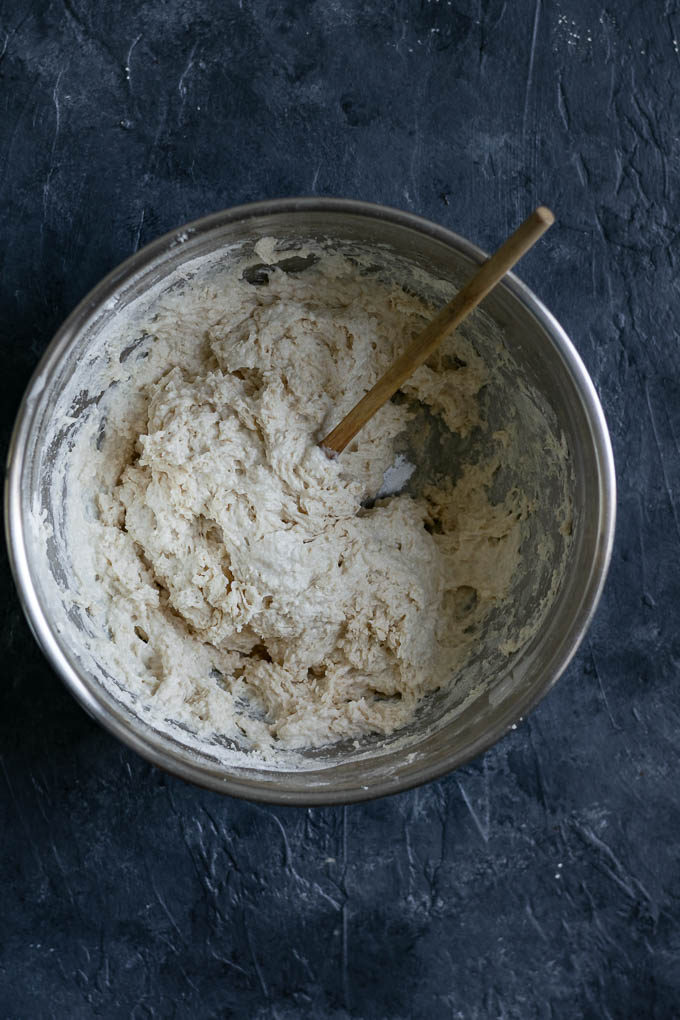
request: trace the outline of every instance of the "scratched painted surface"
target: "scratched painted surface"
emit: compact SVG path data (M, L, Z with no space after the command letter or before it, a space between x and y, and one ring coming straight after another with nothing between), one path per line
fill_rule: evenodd
M11 0L0 5L0 248L1 426L6 441L22 389L54 329L91 285L138 246L187 219L237 202L291 193L339 194L381 201L426 214L490 248L539 200L554 206L560 221L520 271L563 322L595 377L609 419L619 468L619 528L610 581L590 635L564 679L529 719L481 760L420 791L354 808L301 811L256 807L195 790L151 768L93 724L67 695L34 646L4 566L2 613L3 682L0 688L0 1016L4 1018L405 1018L671 1017L680 1015L680 690L680 472L679 229L680 9L675 2L562 0L452 0L448 2L160 0L122 5L91 0Z

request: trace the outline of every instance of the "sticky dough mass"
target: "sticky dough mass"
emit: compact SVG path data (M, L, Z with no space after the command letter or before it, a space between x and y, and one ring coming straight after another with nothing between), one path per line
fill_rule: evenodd
M219 734L254 748L316 747L368 733L389 734L409 721L424 694L453 682L491 608L503 602L519 559L519 522L528 511L520 493L494 506L488 490L502 454L502 436L490 437L488 459L465 467L455 485L437 478L417 499L407 493L373 501L418 401L460 435L483 425L479 394L486 380L485 366L471 344L458 336L415 374L400 399L385 406L337 461L330 461L316 445L319 437L342 417L424 324L432 311L400 288L361 279L346 262L294 275L272 270L266 287L234 279L227 294L199 286L157 314L145 337L154 371L123 412L109 417L104 455L111 483L99 479L93 552L99 587L87 610L104 615L121 671L159 711L196 731Z

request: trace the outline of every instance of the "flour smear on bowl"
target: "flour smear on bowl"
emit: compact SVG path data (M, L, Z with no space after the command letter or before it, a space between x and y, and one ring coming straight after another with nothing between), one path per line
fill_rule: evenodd
M380 410L337 461L328 460L316 443L381 375L434 311L394 274L375 272L370 259L344 257L310 244L291 260L266 238L247 259L204 258L190 263L145 298L112 316L65 389L55 422L48 492L65 494L59 515L36 508L51 555L62 563L61 599L104 685L156 729L178 733L192 746L229 747L267 761L281 752L394 733L412 721L424 698L436 691L465 690L482 644L507 660L535 634L559 584L567 553L570 519L568 455L560 435L542 421L546 411L528 384L508 385L513 365L490 321L479 312ZM381 496L393 465L407 457L419 468L405 491ZM553 480L552 529L537 526L545 479ZM533 584L531 609L518 618L518 583ZM440 304L451 296L451 285L441 284ZM443 451L443 468L431 449Z

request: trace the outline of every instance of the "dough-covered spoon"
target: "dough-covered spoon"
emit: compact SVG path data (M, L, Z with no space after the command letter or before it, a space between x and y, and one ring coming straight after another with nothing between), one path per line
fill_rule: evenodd
M554 222L554 215L546 206L539 206L480 268L468 282L411 343L394 363L343 419L319 444L330 458L336 457L383 404L387 402L446 337L450 335L467 316L500 281L504 276Z

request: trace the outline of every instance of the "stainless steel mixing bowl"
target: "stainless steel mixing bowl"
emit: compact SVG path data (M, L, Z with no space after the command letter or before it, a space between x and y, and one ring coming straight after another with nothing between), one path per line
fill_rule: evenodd
M221 792L269 802L305 805L352 802L400 791L445 774L488 748L538 703L570 662L592 616L603 586L612 547L615 518L615 478L611 446L602 410L590 379L576 351L554 317L512 273L485 302L485 310L503 328L506 340L555 414L569 446L573 473L574 531L565 576L536 636L456 714L440 727L426 727L404 747L377 744L372 754L362 759L340 753L333 762L316 768L313 756L305 770L284 772L255 768L226 768L209 754L201 755L169 736L157 732L121 704L85 669L50 612L49 574L56 569L36 539L31 509L38 495L47 457L46 429L60 389L91 335L118 310L188 260L251 239L266 237L328 237L373 245L377 251L391 249L443 279L459 279L486 257L478 248L442 227L401 211L353 201L309 198L263 202L228 210L189 224L147 246L111 273L81 302L56 335L37 368L20 407L10 449L6 487L6 532L12 566L23 607L38 643L71 692L92 717L148 760L183 778Z

